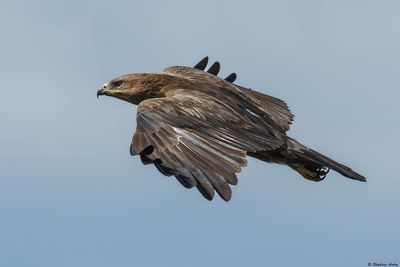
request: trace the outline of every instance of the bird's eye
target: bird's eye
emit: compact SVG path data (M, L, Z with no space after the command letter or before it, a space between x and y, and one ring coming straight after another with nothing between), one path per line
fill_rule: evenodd
M116 88L120 87L123 83L123 81L119 80L117 81L112 82L112 88Z

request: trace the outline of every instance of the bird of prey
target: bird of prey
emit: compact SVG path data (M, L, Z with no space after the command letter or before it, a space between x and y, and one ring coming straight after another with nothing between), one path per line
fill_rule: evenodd
M207 71L208 57L205 57L193 67L178 66L168 67L160 74L137 73L120 76L106 83L97 92L97 96L102 95L111 96L138 105L137 114L137 127L133 137L130 149L131 155L139 155L143 164L153 164L162 174L175 177L186 188L196 187L206 199L212 200L216 191L224 201L230 201L232 194L230 185L236 185L238 181L236 174L246 165L246 157L250 156L266 162L287 165L307 179L313 181L322 181L330 169L334 170L346 177L360 181L367 181L364 177L351 169L303 145L287 135L293 116L285 102L279 99L235 84L236 74L232 73L224 79L217 77L221 65L216 61Z

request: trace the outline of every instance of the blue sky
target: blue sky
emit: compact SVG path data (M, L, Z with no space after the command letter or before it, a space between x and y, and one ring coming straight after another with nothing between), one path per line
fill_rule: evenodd
M398 154L400 130L399 120L400 50L400 1L156 1L4 1L0 3L0 91L0 266L205 266L367 266L368 262L400 264L398 244L400 233ZM263 163L252 159L239 176L239 185L233 189L233 198L228 204L217 198L212 202L205 201L197 191L184 189L174 179L162 176L153 167L141 165L140 159L129 156L129 146L135 126L135 106L110 98L96 99L96 91L105 82L119 75L136 72L159 72L169 65L192 65L206 55L222 63L222 74L238 73L237 83L283 99L288 103L296 118L289 135L319 151L350 166L368 178L367 184L349 180L333 172L321 183L308 182L287 167Z

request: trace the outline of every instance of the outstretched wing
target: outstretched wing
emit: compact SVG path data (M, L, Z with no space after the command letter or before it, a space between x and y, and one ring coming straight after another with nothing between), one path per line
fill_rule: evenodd
M205 57L197 63L193 68L205 71L206 66L207 68L208 62L208 57ZM220 69L220 65L219 62L214 62L211 67L206 71L216 76L218 75ZM236 73L232 73L228 75L224 80L229 82L232 83L236 80L237 76Z
M270 123L276 126L280 130L284 132L288 130L293 120L294 116L290 111L288 105L283 101L277 98L243 87L233 83L237 77L235 73L230 73L224 80L232 84L243 94L248 98L250 104L254 107L253 111L269 120ZM219 72L220 68L219 62L214 62L208 70L205 70L208 63L208 57L205 57L192 68L188 67L182 67L178 66L170 67L164 70L164 73L171 75L183 77L189 79L199 79L199 76L206 76L204 74L208 73L217 76Z
M192 92L188 94L183 91L175 96L145 100L139 104L137 116L137 128L132 141L131 150L132 155L140 155L144 164L153 163L164 174L169 176L174 175L185 187L190 188L196 186L206 199L212 200L215 189L223 199L227 201L231 198L231 190L229 184L233 185L237 183L236 173L240 171L242 167L246 165L246 151L272 150L279 147L284 143L276 137L272 136L268 130L257 117L243 115L241 110L227 105L219 100L200 92Z

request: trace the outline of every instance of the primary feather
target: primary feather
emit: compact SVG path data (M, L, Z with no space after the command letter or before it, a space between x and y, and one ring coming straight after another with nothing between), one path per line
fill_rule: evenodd
M140 155L143 164L154 164L162 174L175 177L186 188L196 187L206 199L213 199L215 190L225 201L230 200L232 195L230 185L237 185L237 174L246 164L246 155L268 162L285 164L298 172L306 179L317 181L323 180L330 168L349 178L365 182L365 178L349 168L303 145L285 134L294 118L284 101L235 84L236 74L232 73L224 79L217 77L221 66L217 61L206 71L208 61L207 57L196 64L194 68L178 66L166 68L162 74L132 74L119 77L104 85L98 94L116 97L134 104L138 105L137 120L137 128L133 137L130 151L132 155Z

